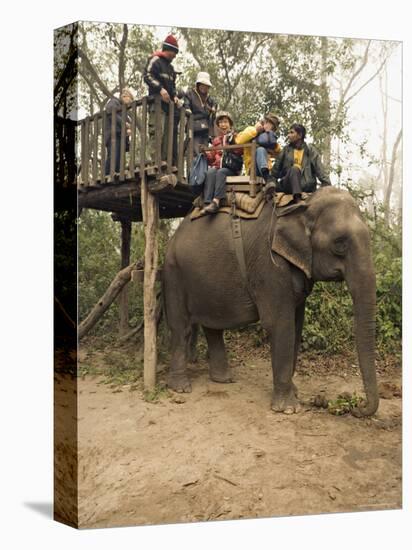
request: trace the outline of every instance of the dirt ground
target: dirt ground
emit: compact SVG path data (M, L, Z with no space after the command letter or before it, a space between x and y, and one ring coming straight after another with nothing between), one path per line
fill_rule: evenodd
M79 503L79 527L98 527L187 522L372 510L396 509L402 507L401 480L401 369L393 365L382 369L379 375L382 397L378 413L372 419L358 419L350 415L333 416L326 409L315 407L310 401L323 390L328 398L334 398L344 391L361 393L361 381L358 370L344 359L328 361L319 367L307 359L301 358L295 380L303 406L300 413L292 415L273 413L270 408L272 376L269 360L261 358L232 367L237 382L223 385L211 382L208 377L206 361L190 366L193 389L191 395L162 391L154 402L145 400L141 388L128 384L116 387L105 384L99 374L87 375L78 379ZM160 373L160 383L165 375Z

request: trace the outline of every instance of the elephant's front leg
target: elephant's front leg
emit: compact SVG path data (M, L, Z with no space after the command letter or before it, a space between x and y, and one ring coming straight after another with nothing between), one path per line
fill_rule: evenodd
M300 411L300 406L297 397L297 391L292 379L294 372L296 356L296 346L295 348L296 330L295 317L287 312L276 321L269 331L269 337L271 345L271 356L274 387L272 397L272 409L277 412L283 412L287 414L291 414Z
M223 383L229 383L233 381L231 371L227 359L222 330L218 330L202 327L207 340L209 353L209 375L212 381Z

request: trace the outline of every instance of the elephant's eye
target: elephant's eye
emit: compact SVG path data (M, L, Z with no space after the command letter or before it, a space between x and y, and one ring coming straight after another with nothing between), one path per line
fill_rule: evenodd
M334 238L332 250L335 255L341 256L345 256L346 253L348 248L348 242L346 237L340 237L335 239Z

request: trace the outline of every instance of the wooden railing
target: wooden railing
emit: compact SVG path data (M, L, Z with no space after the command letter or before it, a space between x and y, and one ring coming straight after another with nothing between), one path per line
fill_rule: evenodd
M54 119L54 136L55 144L54 167L54 181L59 188L66 188L71 184L76 182L77 173L76 150L76 129L77 125L76 121L58 116L56 115Z
M80 145L79 158L79 172L77 178L78 185L84 187L107 183L115 183L138 177L140 173L160 174L163 169L168 173L177 172L178 181L185 182L193 157L193 130L192 115L186 113L184 108L177 108L173 103L169 104L169 112L166 116L166 131L162 127L162 109L160 97L146 97L132 102L129 106L114 107L109 118L107 110L89 116L78 122L78 137ZM107 134L106 123L111 117L110 140L110 165L106 166L108 152L105 138ZM167 132L167 158L161 158L163 131ZM117 113L121 115L121 132L120 139L117 133ZM154 117L154 133L149 134L149 116ZM116 168L116 149L120 145L120 163ZM126 137L128 128L130 129L129 150L126 152ZM149 159L149 150L154 150L155 159ZM176 151L176 158L173 160L173 147Z
M174 104L169 104L169 112L166 116L167 147L166 158L162 158L162 109L160 96L155 98L148 96L132 102L129 106L114 107L111 113L104 110L87 117L77 122L55 117L55 181L64 187L70 184L77 184L80 189L106 184L118 183L127 180L139 178L140 174L157 175L174 172L179 182L186 183L193 158L193 116L182 107L177 109ZM206 150L251 149L251 161L249 179L250 183L254 184L256 177L255 159L256 143L252 142L241 145L209 147ZM111 119L110 136L110 164L106 166L108 151L106 145L106 122ZM149 136L149 115L154 118L154 131ZM130 129L129 150L126 152L126 138L127 128L126 121ZM117 135L117 113L121 115L121 134ZM120 163L116 168L116 149L120 145ZM154 151L154 159L150 157L149 151ZM173 148L175 148L175 159L173 159Z

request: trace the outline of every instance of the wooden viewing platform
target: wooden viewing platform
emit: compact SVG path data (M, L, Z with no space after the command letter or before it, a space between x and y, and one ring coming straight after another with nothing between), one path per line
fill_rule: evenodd
M144 387L150 390L154 388L156 379L157 348L156 344L158 308L155 283L158 278L158 218L182 218L192 209L193 195L188 184L188 178L193 158L193 117L191 112L169 103L169 111L165 118L165 131L162 127L162 107L160 98L144 97L127 106L115 107L111 112L101 111L76 122L55 114L55 162L54 167L55 193L55 211L73 209L80 215L83 208L112 212L113 220L121 222L121 270L105 294L86 319L76 328L78 337L82 336L102 314L102 304L107 308L118 294L120 303L120 335L129 329L127 285L134 267L130 262L131 223L143 221L145 234L144 272L143 277L144 309ZM210 148L209 149L251 148L251 167L249 176L234 176L227 179L228 188L235 191L248 191L253 197L264 180L256 177L255 166L256 143ZM167 138L166 158L162 158L162 139ZM120 146L120 163L116 168L116 146ZM111 149L110 162L106 162L109 136ZM126 137L128 129L130 133L128 150L126 152ZM149 116L155 122L149 134ZM111 128L108 133L106 126L109 120ZM155 158L148 158L151 149ZM120 116L120 134L118 121Z
M106 126L109 114L105 111L99 112L78 122L77 129L80 147L80 164L76 179L79 208L91 208L115 213L120 218L132 221L142 221L141 188L143 182L147 182L148 190L153 194L158 194L159 217L164 218L184 217L191 208L193 197L187 184L187 175L193 159L193 144L192 115L187 113L184 108L176 109L174 104L170 104L167 119L167 158L161 160L162 138L162 109L160 98L146 97L112 110L110 134L111 146L110 170L106 170L107 151L105 142ZM116 142L120 140L120 164L118 172L115 171ZM154 135L149 135L149 116L154 111ZM126 122L130 126L129 151L126 151ZM121 117L121 133L116 135L116 117ZM150 149L155 151L155 159L149 159L147 153ZM173 160L173 147L177 153Z

